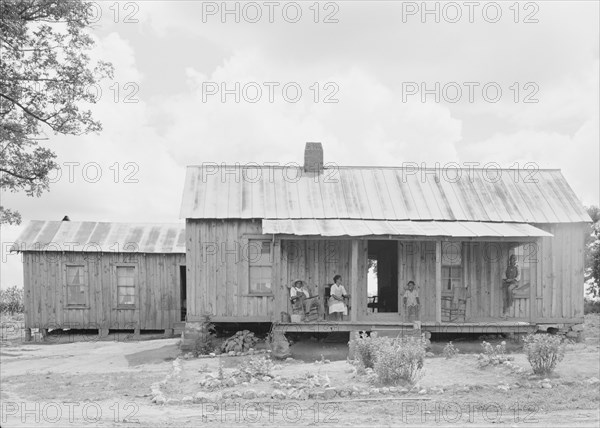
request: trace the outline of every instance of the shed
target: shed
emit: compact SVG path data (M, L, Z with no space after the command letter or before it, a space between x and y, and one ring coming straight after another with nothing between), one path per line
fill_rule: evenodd
M132 330L136 332L147 330L163 330L167 335L172 333L178 323L185 319L185 233L183 224L155 224L55 221L30 221L11 249L22 253L24 271L25 327L29 336L32 328L40 328L44 336L49 329L67 329L98 330L103 336L110 330Z

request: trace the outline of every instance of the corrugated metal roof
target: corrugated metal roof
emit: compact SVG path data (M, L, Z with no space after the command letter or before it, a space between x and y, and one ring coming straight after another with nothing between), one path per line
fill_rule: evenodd
M10 251L62 251L85 252L126 252L149 253L185 253L185 224L154 224L91 222L57 221L30 221L26 227L12 247Z
M451 222L429 221L398 221L334 219L263 219L262 224L263 233L270 234L284 234L305 236L309 235L328 236L364 236L379 235L449 237L471 238L480 237L504 237L508 238L521 237L552 237L552 234L525 223L464 222L460 221Z
M529 170L441 169L424 169L416 171L406 168L374 167L328 167L321 174L305 173L298 165L289 167L208 165L204 166L189 166L187 170L180 214L181 218L230 219L263 218L320 219L425 220L542 223L591 222L589 216L559 170L536 170L533 175Z

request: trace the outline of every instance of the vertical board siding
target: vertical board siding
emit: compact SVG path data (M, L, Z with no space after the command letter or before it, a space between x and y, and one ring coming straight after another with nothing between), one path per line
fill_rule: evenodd
M249 275L248 271L247 236L261 235L261 221L241 220L210 220L198 221L187 219L186 224L186 259L187 271L188 320L198 320L204 313L216 317L239 317L242 322L248 317L261 317L270 320L274 317L273 301L279 294L280 285L277 277L273 278L273 296L248 296ZM277 270L274 262L273 271L275 276Z
M536 319L542 321L546 319L577 318L583 317L584 255L585 236L589 231L589 225L584 223L576 223L572 224L562 224L542 225L538 226L551 233L555 236L540 239L541 268L539 270L541 277L538 284L537 314Z
M180 299L179 266L185 263L185 254L151 254L95 253L53 253L25 252L23 256L24 264L24 282L26 314L25 319L27 328L131 329L152 330L170 329L179 321ZM116 267L120 264L132 264L136 266L136 307L132 309L116 309ZM88 302L85 308L66 307L66 266L71 264L83 265L88 287Z

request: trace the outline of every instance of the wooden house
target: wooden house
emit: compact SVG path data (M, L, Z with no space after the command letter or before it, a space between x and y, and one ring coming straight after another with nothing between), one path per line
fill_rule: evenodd
M422 329L434 332L522 332L542 326L565 327L583 322L584 240L589 230L589 216L559 170L525 170L482 168L420 168L412 164L401 167L370 167L324 164L321 143L307 143L303 165L207 165L187 167L180 217L185 218L188 312L187 321L191 331L204 314L216 322L276 322L278 327L301 331L402 329L414 326L414 320L408 320L403 300L407 281L415 281L420 300L418 319ZM317 321L289 323L290 285L298 278L307 282L324 307L326 291L337 273L350 296L348 317L334 324L324 312ZM519 277L509 292L504 280L511 255L516 257Z
M146 224L56 221L31 221L11 249L22 253L24 273L25 326L27 334L30 338L32 328L39 328L44 336L50 329L69 329L98 330L101 335L108 334L109 330L132 330L137 333L146 330L162 330L169 336L178 323L185 319L185 232L182 224Z

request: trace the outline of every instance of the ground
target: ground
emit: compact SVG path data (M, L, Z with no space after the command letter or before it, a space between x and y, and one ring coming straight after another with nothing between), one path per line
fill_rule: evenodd
M599 316L586 315L585 342L568 344L565 358L551 377L544 379L528 376L529 363L515 344L510 347L514 360L510 364L477 368L477 354L468 352L478 347L480 342L453 342L462 350L458 357L448 360L441 356L442 343L433 343L434 357L426 358L424 375L417 387L409 391L389 391L366 383L344 359L334 360L345 349L339 344L330 344L321 352L315 351L320 344L302 342L291 347L295 357L306 359L277 362L270 379L259 379L252 383L212 388L206 387L218 379L219 364L226 380L245 361L253 357L245 356L190 359L179 358L178 339L160 339L140 340L127 335L113 335L100 342L89 336L85 340L62 337L49 342L21 343L19 330L4 320L2 331L3 346L0 352L0 369L1 426L180 426L263 425L278 426L353 425L391 426L404 425L433 426L446 425L461 426L472 421L472 426L506 424L512 426L527 425L599 426L600 332ZM167 404L151 403L157 387ZM327 390L327 385L334 396L314 398L313 392ZM303 389L308 382L318 382L316 389ZM284 395L285 391L297 393L292 399ZM306 355L316 355L316 361L307 361ZM199 398L191 400L200 391Z

